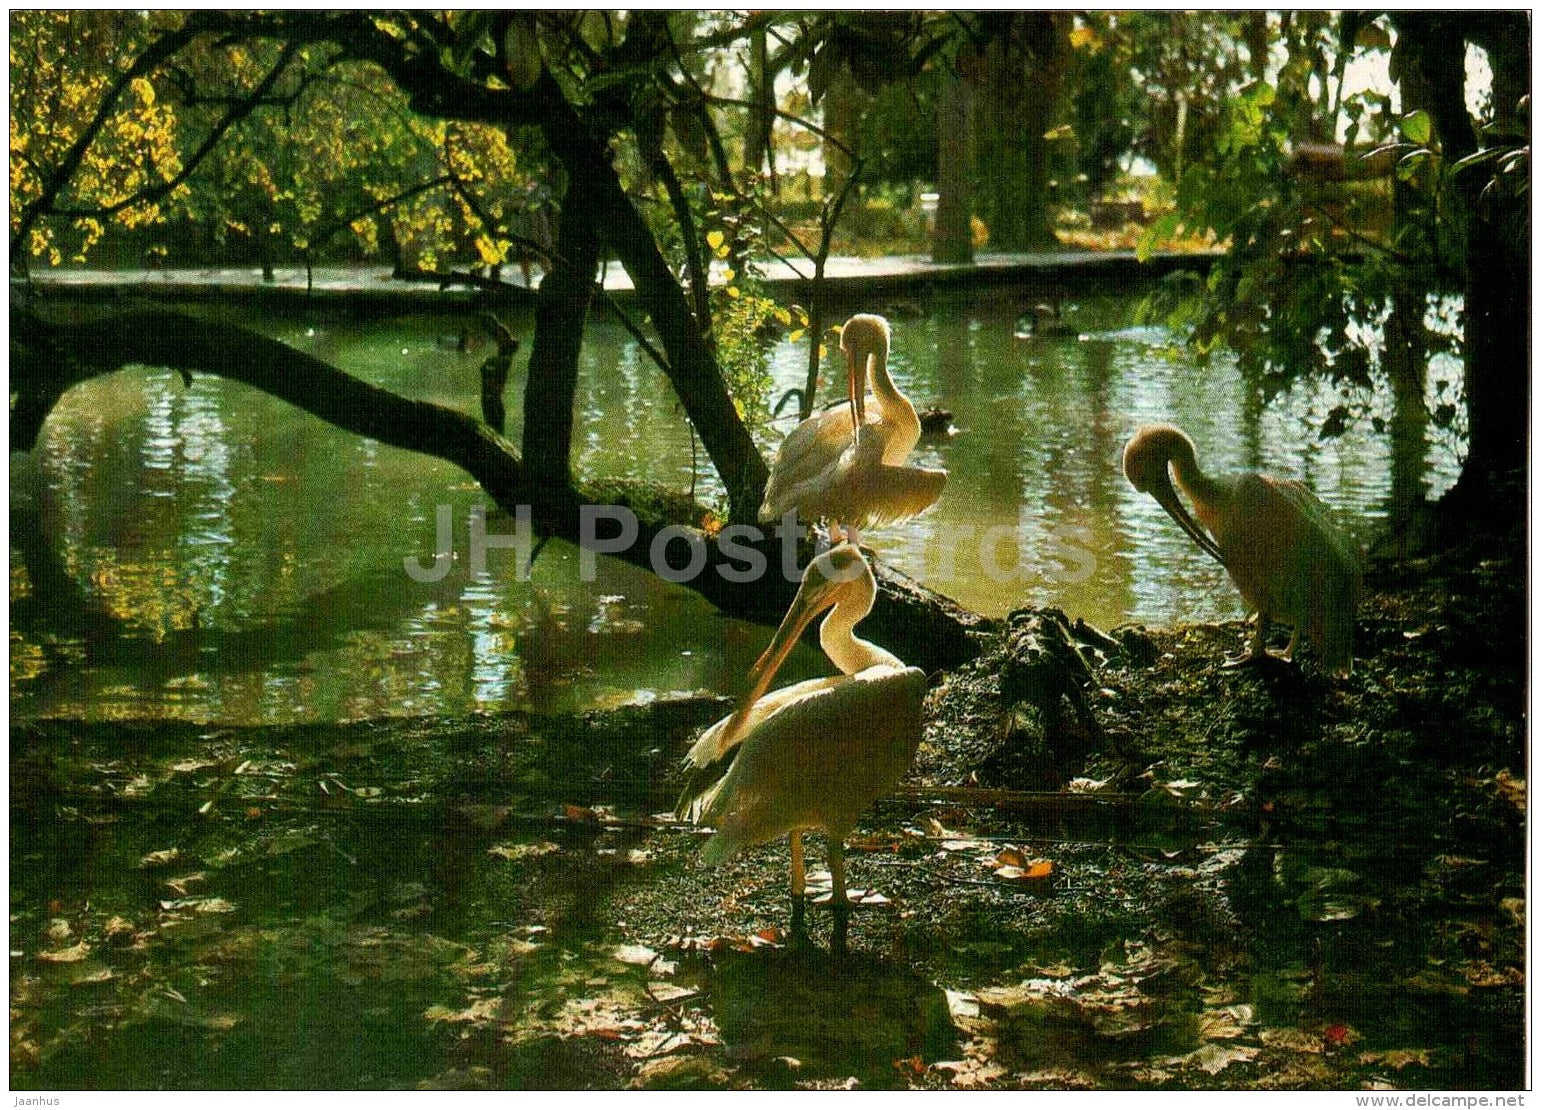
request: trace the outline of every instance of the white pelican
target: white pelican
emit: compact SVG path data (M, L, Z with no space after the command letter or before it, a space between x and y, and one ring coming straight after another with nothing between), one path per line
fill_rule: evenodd
M1271 619L1292 625L1291 642L1281 658L1290 660L1302 629L1321 655L1324 667L1341 676L1352 671L1355 612L1360 579L1360 561L1353 543L1332 523L1328 509L1302 483L1251 473L1219 478L1207 476L1197 465L1193 442L1177 427L1159 423L1139 428L1122 454L1124 472L1134 489L1150 494L1202 549L1221 562L1257 620L1249 655L1232 663L1263 657L1267 622ZM1189 515L1173 486L1172 479L1190 499L1201 526Z
M795 508L808 522L823 516L829 520L831 540L838 542L843 532L849 539L852 529L898 522L922 511L936 501L948 476L944 470L904 466L921 435L921 424L913 404L895 385L887 368L890 337L887 321L878 315L859 314L849 319L842 330L840 345L848 366L848 401L805 420L789 434L779 447L760 512L761 522L771 523ZM866 412L866 388L869 374L876 402L876 415Z
M890 789L909 766L922 736L922 706L928 685L924 672L854 634L854 627L870 612L877 590L873 576L857 547L844 543L815 558L805 572L797 594L771 642L749 673L750 686L733 713L706 729L686 757L687 783L676 809L681 817L716 828L701 854L705 863L718 865L741 850L790 834L793 929L800 927L806 889L801 834L810 827L824 829L839 941L849 907L845 884L843 841L866 806ZM832 609L820 628L820 644L840 675L801 682L766 694L769 683L807 625L824 609Z

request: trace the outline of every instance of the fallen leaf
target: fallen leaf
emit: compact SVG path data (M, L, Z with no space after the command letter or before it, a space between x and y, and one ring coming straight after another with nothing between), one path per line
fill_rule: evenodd
M1333 1024L1324 1028L1322 1032L1322 1039L1325 1046L1334 1048L1346 1046L1360 1040L1360 1034L1350 1027L1340 1024Z
M1280 1027L1261 1030L1260 1038L1266 1046L1284 1051L1296 1053L1319 1054L1323 1053L1323 1038L1319 1035L1295 1028Z
M690 1045L692 1041L688 1034L664 1029L645 1032L625 1048L625 1055L635 1059L644 1059L664 1056Z
M1463 978L1473 986L1486 988L1510 985L1521 985L1524 981L1524 972L1518 968L1498 969L1483 959L1464 963L1459 970Z
M68 948L38 953L36 958L43 961L55 963L66 963L78 961L84 959L90 950L90 945L82 941Z
M658 953L651 948L641 945L620 945L611 952L612 957L620 962L635 965L651 965L658 957Z
M1429 1049L1392 1049L1394 1050L1360 1052L1359 1061L1364 1064L1383 1064L1399 1071L1412 1063L1424 1067L1430 1067Z
M164 885L178 896L187 896L189 886L204 882L207 878L207 872L197 872L192 874L164 881Z
M104 926L104 934L111 942L122 943L132 938L134 931L134 925L123 917L114 915Z
M932 1065L932 1070L951 1073L950 1081L953 1086L966 1089L982 1086L1006 1075L1006 1068L997 1064L979 1060L968 1059L955 1061L941 1061Z
M44 931L44 936L48 939L57 943L68 939L74 934L67 920L60 918L55 918L50 920Z
M1260 1053L1260 1048L1242 1045L1224 1045L1212 1042L1191 1053L1172 1062L1180 1062L1197 1068L1211 1075L1217 1074L1234 1063L1250 1061Z
M1004 881L1018 881L1022 882L1042 880L1050 876L1055 868L1051 860L1033 860L1021 865L1007 865L994 868L993 875Z
M200 914L222 914L234 912L236 908L234 904L222 898L213 897L209 898L184 898L160 901L160 905L163 910L188 910Z
M1515 776L1507 769L1503 769L1496 774L1493 780L1498 789L1500 796L1513 805L1523 813L1526 809L1526 780Z
M990 848L989 842L967 839L950 839L942 842L941 849L945 852L956 852L980 850Z
M666 1003L697 994L696 990L672 983L661 981L650 981L647 985L647 992L657 1002Z
M561 846L553 842L544 841L532 844L494 845L488 848L488 854L505 860L512 861L530 857L537 857L559 851Z
M437 1005L430 1007L424 1014L425 1019L432 1022L455 1023L477 1023L490 1021L496 1018L501 1002L500 998L492 997L478 1000L463 1010L452 1010L448 1007Z
M140 861L140 867L151 868L165 866L177 860L180 856L180 848L173 847L168 849L152 852L142 857Z
M971 994L966 992L951 990L944 990L950 1013L955 1017L979 1017L979 1001ZM943 1067L941 1063L935 1067Z
M1108 778L1097 780L1085 777L1079 777L1071 779L1066 788L1069 793L1092 793L1102 790L1107 787L1112 780Z
M1198 1034L1204 1040L1226 1039L1244 1036L1244 1026L1253 1024L1253 1008L1246 1003L1203 1011L1198 1020Z

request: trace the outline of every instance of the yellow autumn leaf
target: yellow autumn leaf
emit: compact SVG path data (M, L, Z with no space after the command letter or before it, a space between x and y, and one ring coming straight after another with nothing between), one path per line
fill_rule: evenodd
M728 282L732 282L736 275L736 272L730 268L724 270L723 275L724 280Z
M718 258L726 258L730 253L729 247L725 244L724 244L716 248L715 253Z
M706 239L708 246L715 251L724 245L725 235L720 230L714 230L707 233Z
M799 341L805 334L805 329L800 328L793 331L788 337L789 341L795 343Z
M740 290L735 286L729 286L726 291L728 296L733 299L738 299L741 295Z
M1101 45L1101 39L1094 29L1087 27L1078 27L1072 31L1069 37L1070 46L1076 49L1088 48L1095 49Z

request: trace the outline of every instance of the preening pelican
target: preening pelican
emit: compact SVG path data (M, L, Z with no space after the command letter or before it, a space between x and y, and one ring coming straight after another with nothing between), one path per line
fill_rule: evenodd
M946 480L946 470L904 466L921 435L921 424L913 404L895 385L887 368L890 337L887 321L877 315L859 314L846 321L840 343L848 368L848 401L804 420L782 442L774 462L760 513L761 522L772 523L794 508L806 521L828 518L833 541L844 531L893 523L917 514L936 501ZM866 411L866 389L869 375L876 401L876 414Z
M1141 427L1126 445L1122 459L1125 475L1136 490L1150 494L1199 547L1222 563L1247 604L1258 614L1249 659L1262 658L1268 620L1291 624L1294 632L1283 658L1290 660L1302 629L1321 655L1324 667L1342 676L1352 671L1354 625L1361 566L1354 544L1332 523L1328 509L1302 483L1251 473L1219 478L1206 475L1198 466L1192 441L1176 426L1158 424ZM1172 484L1191 499L1198 522L1188 513Z
M922 736L922 705L928 685L924 672L854 634L854 627L870 612L876 593L874 577L856 546L843 543L812 560L797 594L768 647L749 673L749 688L732 713L705 730L686 758L687 782L676 809L680 816L716 828L701 854L707 864L721 863L741 850L790 834L794 927L800 926L805 886L802 833L810 827L825 831L839 939L849 905L845 887L843 842L861 812L899 779L911 762ZM807 625L826 608L830 610L820 629L820 645L842 674L803 682L766 694L773 677Z

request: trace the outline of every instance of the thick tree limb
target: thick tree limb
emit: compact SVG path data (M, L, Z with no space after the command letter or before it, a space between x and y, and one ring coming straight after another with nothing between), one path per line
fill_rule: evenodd
M501 126L537 125L576 188L569 188L563 204L581 204L632 279L639 302L651 318L666 353L672 386L697 429L727 491L733 520L753 521L769 471L726 389L709 342L643 216L626 193L612 160L607 135L590 127L586 116L570 101L548 69L528 90L484 85L445 69L436 50L415 50L383 29L368 12L317 13L309 12L249 13L202 11L188 18L191 26L293 42L331 42L353 57L377 63L397 84L415 111L434 118L474 120Z
M657 497L638 498L636 487L590 485L573 488L534 479L511 444L473 416L440 405L409 399L359 380L314 357L240 327L159 309L116 314L93 322L52 325L32 314L12 313L12 390L17 396L11 412L11 448L31 450L50 409L71 386L136 364L212 373L253 385L345 430L391 445L441 458L467 471L505 511L528 504L534 528L544 534L581 542L584 507L628 505L640 524L635 542L612 556L654 571L654 542L676 537L667 552L673 566L684 566L685 534L704 547L707 561L699 573L683 583L732 615L768 623L779 621L796 589L796 576L783 573L783 551L775 534L756 544L742 539L734 552L689 526L699 524L705 512L682 497L661 505ZM992 624L888 568L878 567L880 598L863 630L908 661L929 670L954 666L978 654L973 633L987 631ZM750 582L731 582L722 569L744 576L746 547L761 553L767 568ZM799 569L811 555L805 544L794 562Z
M541 283L537 304L534 340L523 401L524 417L523 442L525 458L533 478L549 485L566 487L571 485L570 457L573 410L576 394L578 363L589 306L592 301L600 247L599 232L579 206L565 202L560 207L554 260Z

